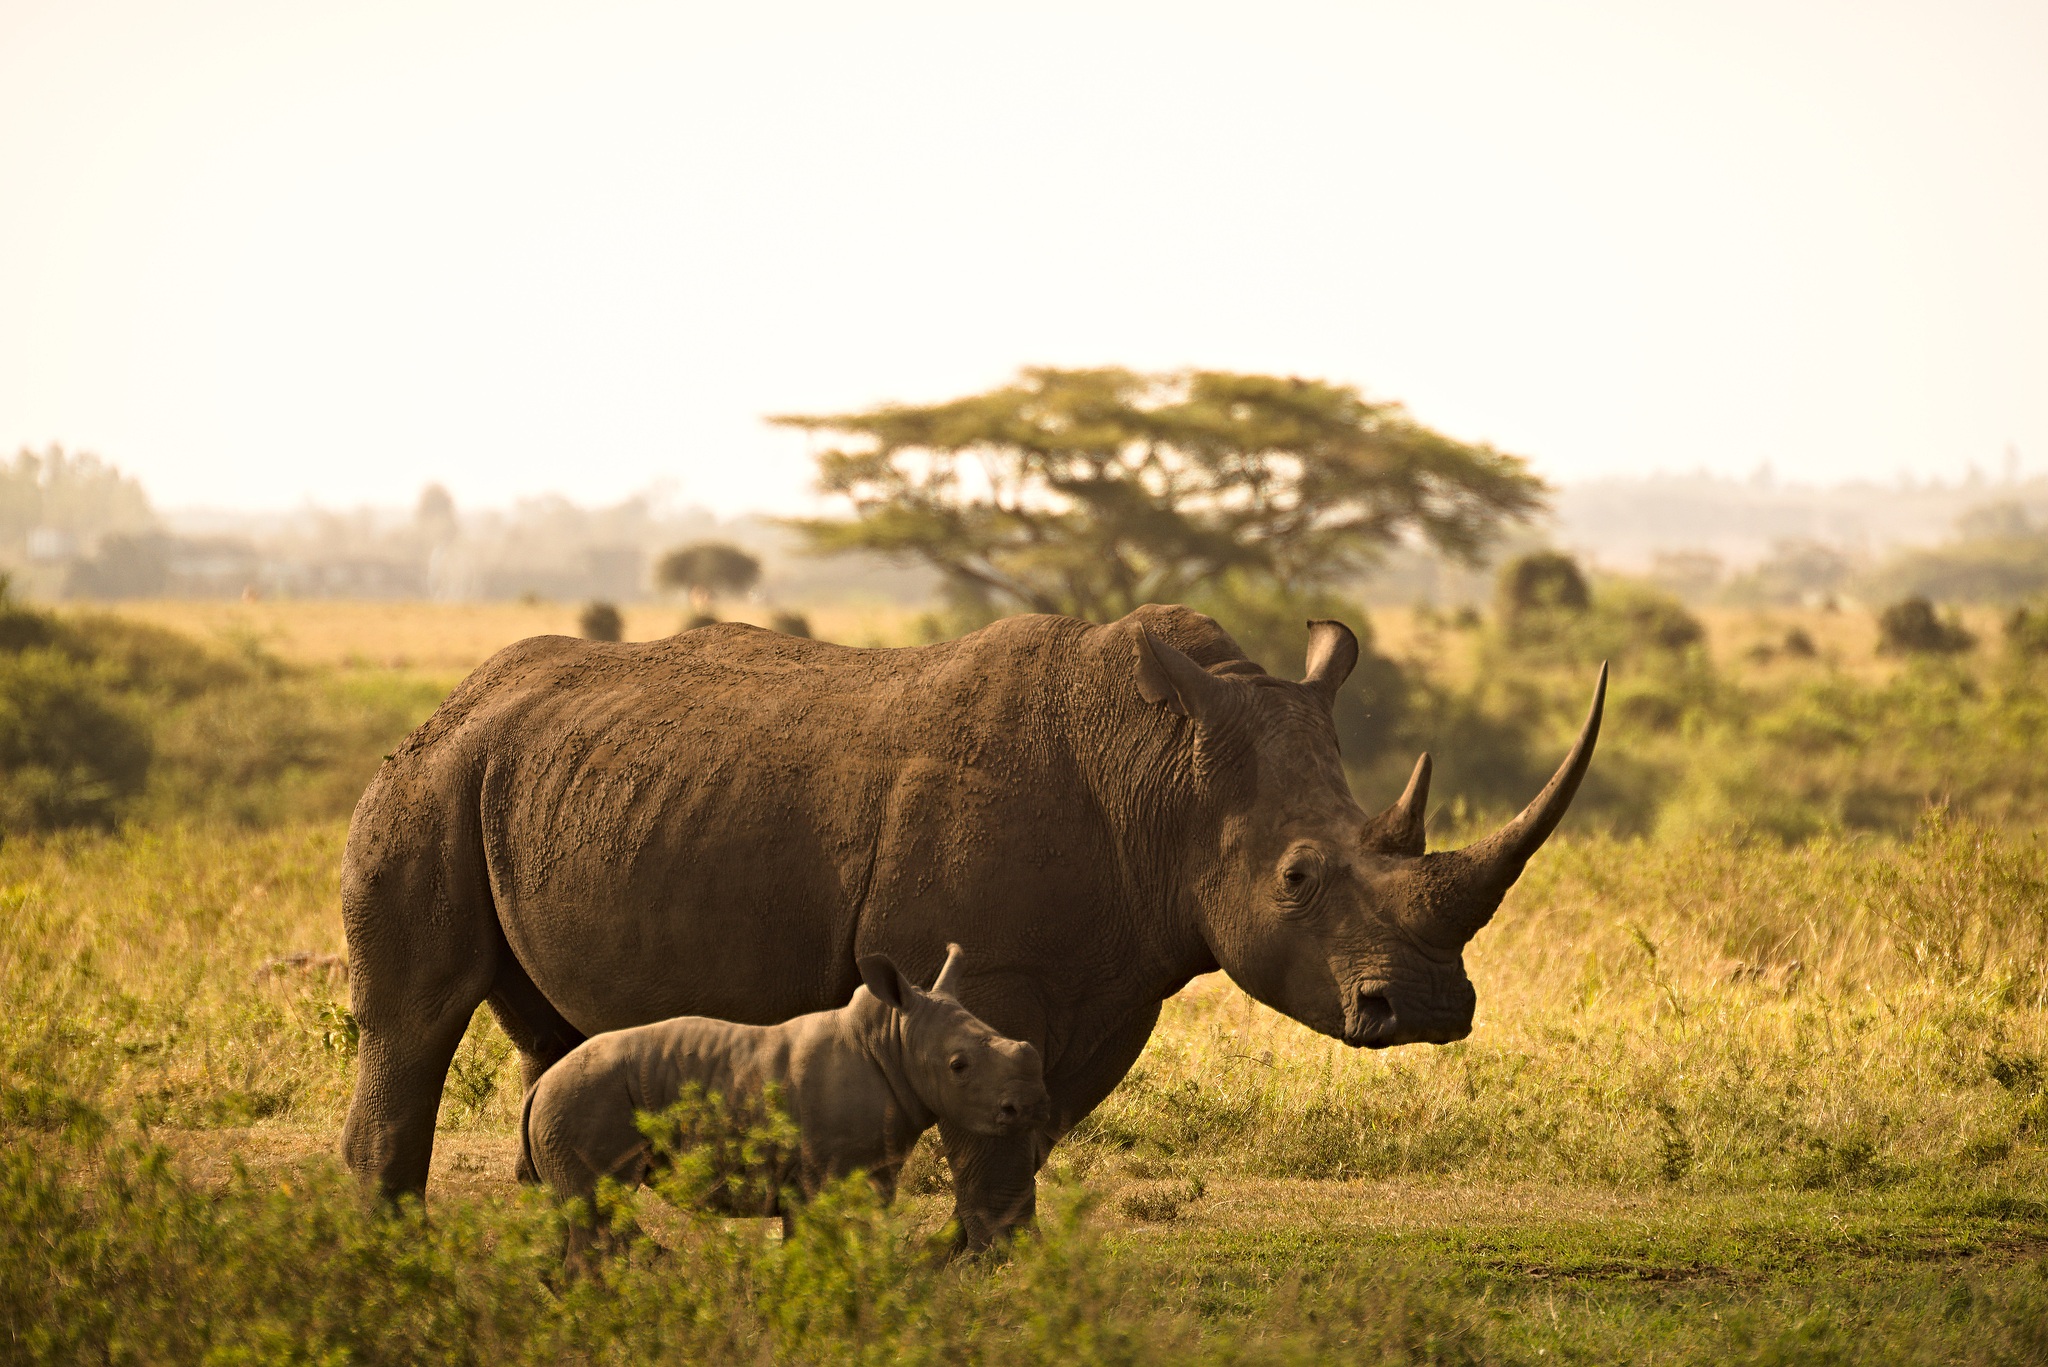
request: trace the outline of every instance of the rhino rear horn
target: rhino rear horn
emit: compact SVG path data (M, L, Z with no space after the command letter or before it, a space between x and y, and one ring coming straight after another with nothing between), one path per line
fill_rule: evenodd
M1145 701L1201 723L1214 722L1228 714L1235 696L1232 685L1212 675L1174 647L1156 639L1142 627L1137 632L1136 682Z
M1320 694L1327 705L1334 703L1338 690L1355 668L1360 651L1356 636L1349 627L1339 621L1320 619L1307 622L1311 634L1306 654L1306 672L1302 682Z
M929 990L929 995L950 997L957 1000L957 991L962 975L964 952L958 943L949 943L947 947L947 957L937 977Z
M1574 745L1555 774L1538 795L1519 815L1481 841L1441 856L1449 876L1444 879L1445 898L1440 905L1449 929L1463 942L1483 927L1531 858L1563 818L1589 766L1601 724L1608 670L1603 662L1589 711Z
M1425 852L1426 807L1433 763L1426 751L1418 758L1405 789L1397 801L1374 819L1367 828L1363 843L1366 848L1375 852L1398 856L1419 857Z

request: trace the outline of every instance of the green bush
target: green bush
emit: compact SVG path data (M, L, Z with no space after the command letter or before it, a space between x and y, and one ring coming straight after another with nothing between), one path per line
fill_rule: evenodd
M110 685L110 671L80 663L60 649L40 647L0 653L0 830L17 831L111 824L145 785L151 756L149 731Z
M1975 638L1952 615L1947 618L1938 617L1932 603L1924 596L1912 596L1887 606L1879 615L1879 654L1902 656L1919 654L1940 655L1965 653L1975 646Z
M2012 610L2004 621L2004 634L2008 652L2019 660L2030 660L2048 656L2048 608L2031 608L2022 606Z
M622 638L624 627L622 615L614 604L602 601L588 603L581 611L578 621L580 633L584 638L597 641L616 642Z
M936 1242L877 1204L865 1180L855 1177L807 1206L790 1241L773 1240L758 1221L688 1220L665 1247L638 1233L592 1277L569 1278L562 1267L563 1220L537 1192L486 1204L443 1199L428 1220L414 1204L390 1216L372 1209L332 1166L314 1163L280 1181L261 1182L239 1168L218 1188L184 1177L166 1150L74 1129L0 1149L0 1324L8 1360L29 1363L229 1364L282 1362L427 1365L773 1361L814 1363L1129 1364L1331 1361L1461 1363L1481 1361L1496 1318L1454 1282L1376 1266L1347 1276L1311 1309L1280 1303L1256 1324L1200 1328L1172 1307L1154 1307L1146 1282L1161 1269L1106 1245L1081 1199L1054 1194L1037 1229L996 1264L949 1269ZM1193 1182L1179 1184L1182 1204L1201 1195Z
M349 811L381 758L437 705L451 680L423 680L397 675L357 676L290 669L248 641L223 651L167 630L100 613L61 618L8 599L0 582L0 830L21 831L110 824L128 817L187 817L214 813L249 822L337 815Z
M1589 586L1575 559L1568 554L1554 551L1538 551L1518 557L1503 568L1498 581L1498 607L1504 618L1531 611L1586 611L1590 605Z

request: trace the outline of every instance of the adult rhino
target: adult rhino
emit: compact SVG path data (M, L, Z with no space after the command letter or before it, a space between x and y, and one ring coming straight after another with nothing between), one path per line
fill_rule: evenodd
M1138 1057L1168 996L1218 966L1258 1000L1355 1047L1455 1041L1469 1033L1475 999L1460 954L1565 812L1593 754L1606 671L1583 729L1561 768L1527 809L1490 837L1458 851L1424 854L1427 755L1394 806L1371 818L1352 799L1340 763L1330 704L1357 659L1356 637L1339 622L1314 622L1303 681L1270 677L1209 617L1151 605L1107 626L1047 615L1010 618L953 642L912 649L851 649L729 624L638 645L539 637L512 645L481 666L383 766L355 809L342 872L353 1012L362 1027L357 1080L341 1144L347 1165L388 1194L424 1192L443 1077L477 1003L488 1001L534 1079L587 1035L685 1014L764 1024L842 1005L859 984L858 956L883 953L919 979L936 972L951 940L972 955L957 999L1001 1033L1038 1046L1054 1110L1044 1129L1002 1138L943 1127L963 1244L978 1247L1033 1211L1035 1172L1052 1143L1104 1099Z

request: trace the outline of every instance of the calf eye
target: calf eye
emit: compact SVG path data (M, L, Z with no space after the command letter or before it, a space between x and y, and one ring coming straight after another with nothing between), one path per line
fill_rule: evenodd
M968 1067L968 1061L964 1056L956 1054L949 1059L949 1068L955 1073L964 1072Z

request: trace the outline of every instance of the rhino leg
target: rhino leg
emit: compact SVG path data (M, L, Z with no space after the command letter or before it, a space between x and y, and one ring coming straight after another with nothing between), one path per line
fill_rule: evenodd
M1162 1007L1152 1002L1105 1034L1095 1050L1076 1068L1046 1079L1053 1104L1053 1124L1047 1129L1001 1139L974 1135L942 1125L940 1131L954 1179L956 1202L954 1216L960 1229L954 1253L974 1253L993 1245L1035 1215L1035 1177L1055 1142L1105 1099L1136 1062L1155 1027Z
M359 1050L357 1081L341 1139L344 1165L387 1198L425 1195L442 1084L476 1003L397 1029L363 1026Z
M981 1252L1004 1239L1014 1229L1035 1217L1035 1180L1041 1145L1036 1134L1028 1133L998 1137L973 1134L941 1121L940 1133L953 1179L955 1194L954 1218L958 1226L954 1254Z
M498 972L487 1000L501 1027L522 1056L522 1088L529 1091L544 1073L586 1038L567 1021L543 995L501 939Z
M1150 1003L1101 1037L1096 1049L1075 1068L1046 1079L1052 1102L1052 1125L1045 1135L1039 1160L1041 1164L1052 1143L1061 1138L1105 1100L1136 1063L1158 1022L1162 1003Z
M382 843L353 829L343 872L343 916L349 944L351 1008L361 1031L354 1091L342 1136L342 1158L349 1169L388 1198L425 1193L442 1084L471 1017L498 979L499 955L496 927L478 857L473 868L454 867L428 831L421 847L403 839ZM403 838L420 833L400 827Z

